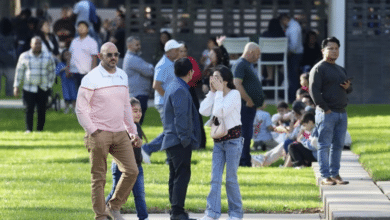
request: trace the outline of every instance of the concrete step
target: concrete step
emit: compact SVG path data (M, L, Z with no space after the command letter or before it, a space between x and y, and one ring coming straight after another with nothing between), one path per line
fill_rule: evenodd
M388 198L390 199L390 181L380 181L376 182L377 185Z
M324 186L320 186L320 192L324 205L324 210L326 219L331 220L370 220L370 219L374 220L390 219L390 201L383 192L390 192L390 182L384 182L377 185L373 182L371 178L358 161L358 156L353 154L351 151L343 151L340 166L341 164L340 175L344 179L350 181L350 184L346 185ZM319 167L318 163L313 163L312 165L317 181L318 185L322 179L319 171ZM382 191L377 186L381 186L383 187Z

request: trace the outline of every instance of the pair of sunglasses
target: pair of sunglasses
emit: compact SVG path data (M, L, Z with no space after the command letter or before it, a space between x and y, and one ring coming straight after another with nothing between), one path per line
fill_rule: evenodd
M106 56L110 58L113 57L119 57L120 53L118 52L116 53L105 53Z

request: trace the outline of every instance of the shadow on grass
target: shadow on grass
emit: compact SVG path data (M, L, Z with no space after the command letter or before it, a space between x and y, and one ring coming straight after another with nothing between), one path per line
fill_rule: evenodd
M89 208L58 208L38 207L23 207L17 206L19 207L8 207L2 208L6 211L10 211L13 212L29 214L27 213L37 213L41 218L38 219L44 219L45 213L49 213L51 217L53 213L55 213L59 215L66 213L73 214L81 214L79 213L91 214L91 209Z
M85 149L84 146L80 145L65 145L61 146L55 145L50 145L42 146L44 145L38 146L28 146L24 145L16 146L1 146L0 144L0 150L24 150L41 149L80 149Z
M164 161L160 160L153 160L153 165L168 165L164 159ZM191 165L196 165L200 162L197 160L193 160L192 158L191 163Z
M44 176L40 177L31 177L33 178L26 177L20 178L22 177L14 177L8 176L10 177L4 177L3 179L10 182L19 182L24 184L24 185L31 181L32 184L36 184L38 182L41 184L51 184L56 183L56 184L60 183L73 184L77 183L78 184L82 183L84 184L88 184L92 181L89 180L91 179L85 180L78 178L60 178L62 179L56 178L48 178ZM90 196L90 192L86 192L85 195L86 196ZM77 194L80 196L80 193ZM55 190L57 189L52 189Z
M87 157L81 157L83 158L79 158L65 159L60 159L48 160L45 162L50 163L58 163L62 164L71 163L89 163L89 158Z
M373 105L375 104L371 105L365 104L366 105L361 105L351 104L353 105L349 105L347 108L348 117L355 117L374 116L386 116L390 115L388 113L390 110L390 106L388 105L377 105L379 104Z

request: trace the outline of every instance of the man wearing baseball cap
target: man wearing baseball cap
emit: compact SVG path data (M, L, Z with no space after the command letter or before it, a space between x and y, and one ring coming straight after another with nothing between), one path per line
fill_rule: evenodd
M164 96L166 90L173 79L175 79L174 66L174 61L178 58L179 54L179 48L183 45L172 39L167 41L164 48L165 53L155 67L154 75L153 88L155 91L154 104L160 115L162 121L163 112ZM161 149L162 141L164 136L162 132L159 136L149 143L142 146L142 152L143 158L145 163L150 163L150 156L153 152L157 152Z

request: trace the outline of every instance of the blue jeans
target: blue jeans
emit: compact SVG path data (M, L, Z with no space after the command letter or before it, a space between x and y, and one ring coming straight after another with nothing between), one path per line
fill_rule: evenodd
M142 166L138 166L139 172L137 179L134 185L132 190L134 198L135 205L137 213L137 217L141 220L148 218L147 208L145 200L144 178L144 174ZM107 204L109 200L110 200L114 193L119 180L122 174L117 165L114 161L112 164L113 186L111 191L105 200Z
M251 141L253 134L253 124L256 113L256 108L254 107L247 107L245 101L242 101L241 115L242 129L242 137L244 138L244 142L240 161L240 166L246 166L251 167L251 162L250 147Z
M347 113L341 113L333 112L326 114L322 111L317 109L315 118L316 122L316 126L318 130L318 159L320 170L321 176L325 178L330 177L335 177L339 175L340 163L341 155L344 144L345 136L347 128Z
M164 133L162 133L154 139L149 143L143 145L142 148L148 155L150 155L154 152L160 151L160 150L162 146L162 142L164 137ZM163 116L163 105L156 105L155 107L159 113L160 115L161 120Z
M228 204L229 208L228 215L231 217L243 218L243 213L241 196L238 182L237 177L237 172L240 159L240 155L243 147L243 138L239 137L241 138L232 139L225 141L214 143L212 162L211 187L210 192L207 198L206 215L212 218L218 219L221 215L221 191L222 177L224 169L226 163L226 191L228 200Z

